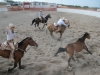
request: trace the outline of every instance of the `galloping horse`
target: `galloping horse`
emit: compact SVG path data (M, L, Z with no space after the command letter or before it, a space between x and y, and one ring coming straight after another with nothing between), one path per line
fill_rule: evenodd
M47 26L47 22L50 17L51 19L51 15L49 14L44 18L45 19L41 21L40 18L36 18L32 20L32 24L30 25L33 25L35 21L35 26L36 28L36 23L37 25L40 30L39 23L39 22L44 23L42 30L46 24Z
M8 71L12 71L13 69L17 67L17 63L19 63L19 69L23 68L21 66L21 59L24 55L24 52L27 50L25 50L28 45L33 46L39 47L38 46L38 44L30 37L28 37L26 38L19 43L18 44L18 51L17 49L14 53L14 67L10 69L8 69ZM9 58L10 52L10 50L0 50L0 56L4 57L5 58Z
M87 38L90 39L90 37L89 33L86 32L84 35L75 42L67 45L65 48L59 48L57 52L55 53L55 57L58 53L63 52L65 52L66 51L69 55L70 56L68 60L68 65L70 69L71 65L70 67L70 61L71 59L77 62L74 58L74 56L73 58L74 52L79 52L83 50L84 49L92 55L92 54L88 49L85 43L85 39Z
M51 36L54 37L53 32L55 32L56 31L58 27L54 26L54 24L50 24L50 26L49 24L46 30L46 33L48 28L49 31ZM59 31L60 35L60 40L62 36L62 35L64 32L66 28L64 25L61 25L61 30ZM68 26L69 29L70 23L68 20L65 20L65 22Z

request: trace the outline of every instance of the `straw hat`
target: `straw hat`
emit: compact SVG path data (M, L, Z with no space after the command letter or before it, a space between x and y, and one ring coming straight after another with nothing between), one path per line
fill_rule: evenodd
M63 20L69 20L64 17L60 18Z
M40 12L42 11L41 9Z
M15 27L11 22L9 25L9 28Z

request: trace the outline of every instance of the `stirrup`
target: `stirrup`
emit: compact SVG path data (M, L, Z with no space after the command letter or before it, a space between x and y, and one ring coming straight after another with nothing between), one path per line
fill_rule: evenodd
M14 49L17 50L18 50L18 48Z

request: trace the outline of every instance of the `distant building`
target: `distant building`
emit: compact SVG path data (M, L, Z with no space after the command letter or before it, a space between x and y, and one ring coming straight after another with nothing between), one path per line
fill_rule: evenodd
M56 3L52 3L44 2L31 2L31 7L41 7L39 8L46 7L44 8L52 7L56 7L58 5Z
M57 4L57 7L61 7L63 5L61 4Z
M2 5L3 4L7 4L7 2L3 0L0 0L0 4Z
M4 0L0 0L0 2L7 2Z

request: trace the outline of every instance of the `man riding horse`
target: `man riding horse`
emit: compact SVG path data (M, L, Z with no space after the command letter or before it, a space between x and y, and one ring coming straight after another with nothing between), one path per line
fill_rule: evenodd
M64 25L65 27L68 26L65 22L65 20L68 20L66 19L65 18L64 16L63 18L59 19L57 23L58 24L54 24L58 29L55 31L56 33L60 31L61 30L61 26Z
M60 19L59 20L57 23L56 25L56 23L50 24L47 26L46 31L46 33L48 28L49 31L51 36L54 37L53 35L53 31L54 32L58 33L59 31L60 35L59 41L61 39L62 35L64 32L66 28L67 25L69 29L70 23L68 19L64 19L66 18L64 17Z
M7 34L7 41L6 41L3 43L1 44L1 48L2 50L9 49L9 50L12 50L10 51L10 56L9 56L9 59L11 59L13 61L14 60L14 52L16 48L15 48L15 45L14 45L15 42L14 42L14 40L17 37L14 31L15 30L15 26L12 23L9 24L9 28L6 33ZM10 45L8 46L8 45ZM16 45L16 46L18 46ZM10 46L10 47L9 46Z
M44 23L44 19L42 15L43 15L42 12L42 10L40 10L39 13L39 18L41 21L42 22L43 21Z

